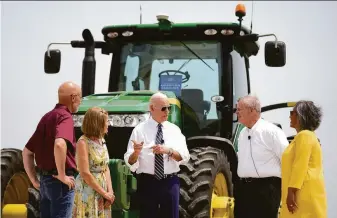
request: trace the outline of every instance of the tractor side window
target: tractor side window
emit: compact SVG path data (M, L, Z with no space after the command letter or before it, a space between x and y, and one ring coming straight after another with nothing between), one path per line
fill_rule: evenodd
M99 61L96 62L96 72L95 89L95 93L103 93L107 91L109 87L109 81L110 71L106 70L106 67L111 64L111 59L113 58L113 54L108 54L110 55L103 55L101 56Z
M248 86L245 62L245 60L237 51L233 50L231 53L232 57L233 67L233 105L235 106L239 98L244 96L248 94Z
M121 74L119 84L119 90L133 90L135 85L136 86L138 86L139 90L144 89L144 83L138 79L137 81L138 76L139 66L140 63L139 58L138 56L133 56L129 55L127 56L126 56L124 64L122 62L121 67L125 68L123 69L125 70L121 71L125 73Z
M231 53L232 57L233 75L233 105L236 109L236 105L239 98L249 94L248 91L248 84L246 67L246 63L244 57L239 54L235 49ZM237 121L237 116L234 112L233 117L233 121ZM233 123L233 130L237 129L236 128L237 122Z

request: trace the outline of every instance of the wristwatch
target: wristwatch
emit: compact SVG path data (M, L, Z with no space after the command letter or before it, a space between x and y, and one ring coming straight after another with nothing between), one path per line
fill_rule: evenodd
M171 148L169 148L168 156L171 157L173 154L173 149Z

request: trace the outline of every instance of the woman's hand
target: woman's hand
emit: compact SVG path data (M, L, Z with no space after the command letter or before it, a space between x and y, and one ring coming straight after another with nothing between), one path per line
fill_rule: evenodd
M286 201L287 207L289 211L289 212L294 213L298 207L297 208L296 197L296 193L298 189L289 187L288 190L287 200Z
M110 192L106 192L104 196L103 196L105 200L104 203L104 208L106 208L112 205L115 199L115 196L113 191L108 191Z

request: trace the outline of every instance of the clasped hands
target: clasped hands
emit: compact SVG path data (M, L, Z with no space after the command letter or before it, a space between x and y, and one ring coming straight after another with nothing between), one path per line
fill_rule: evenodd
M155 145L149 148L153 149L153 153L158 154L168 154L170 150L169 148L163 145L157 145L159 144ZM133 142L134 152L138 155L139 155L143 147L143 143L145 142L138 143L133 140L130 140Z
M111 204L112 205L115 199L115 196L113 191L109 191L107 192L103 195L104 201L104 208L108 208Z

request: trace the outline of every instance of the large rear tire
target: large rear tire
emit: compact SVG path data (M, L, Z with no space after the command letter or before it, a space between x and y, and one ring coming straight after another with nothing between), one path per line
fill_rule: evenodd
M22 156L22 152L20 149L10 148L2 148L1 151L1 209L7 204L23 204L27 203L28 199L28 188L32 186L32 185L24 169Z
M26 203L27 209L27 218L40 218L40 194L38 190L34 188L30 188L28 189L29 197L27 205Z
M181 165L181 171L179 175L181 184L180 193L180 201L179 210L181 218L200 218L223 217L232 218L234 205L232 200L233 196L233 190L232 173L230 169L230 164L226 156L222 150L212 147L198 147L190 150L191 159L186 165ZM226 201L227 203L226 208L224 208Z

